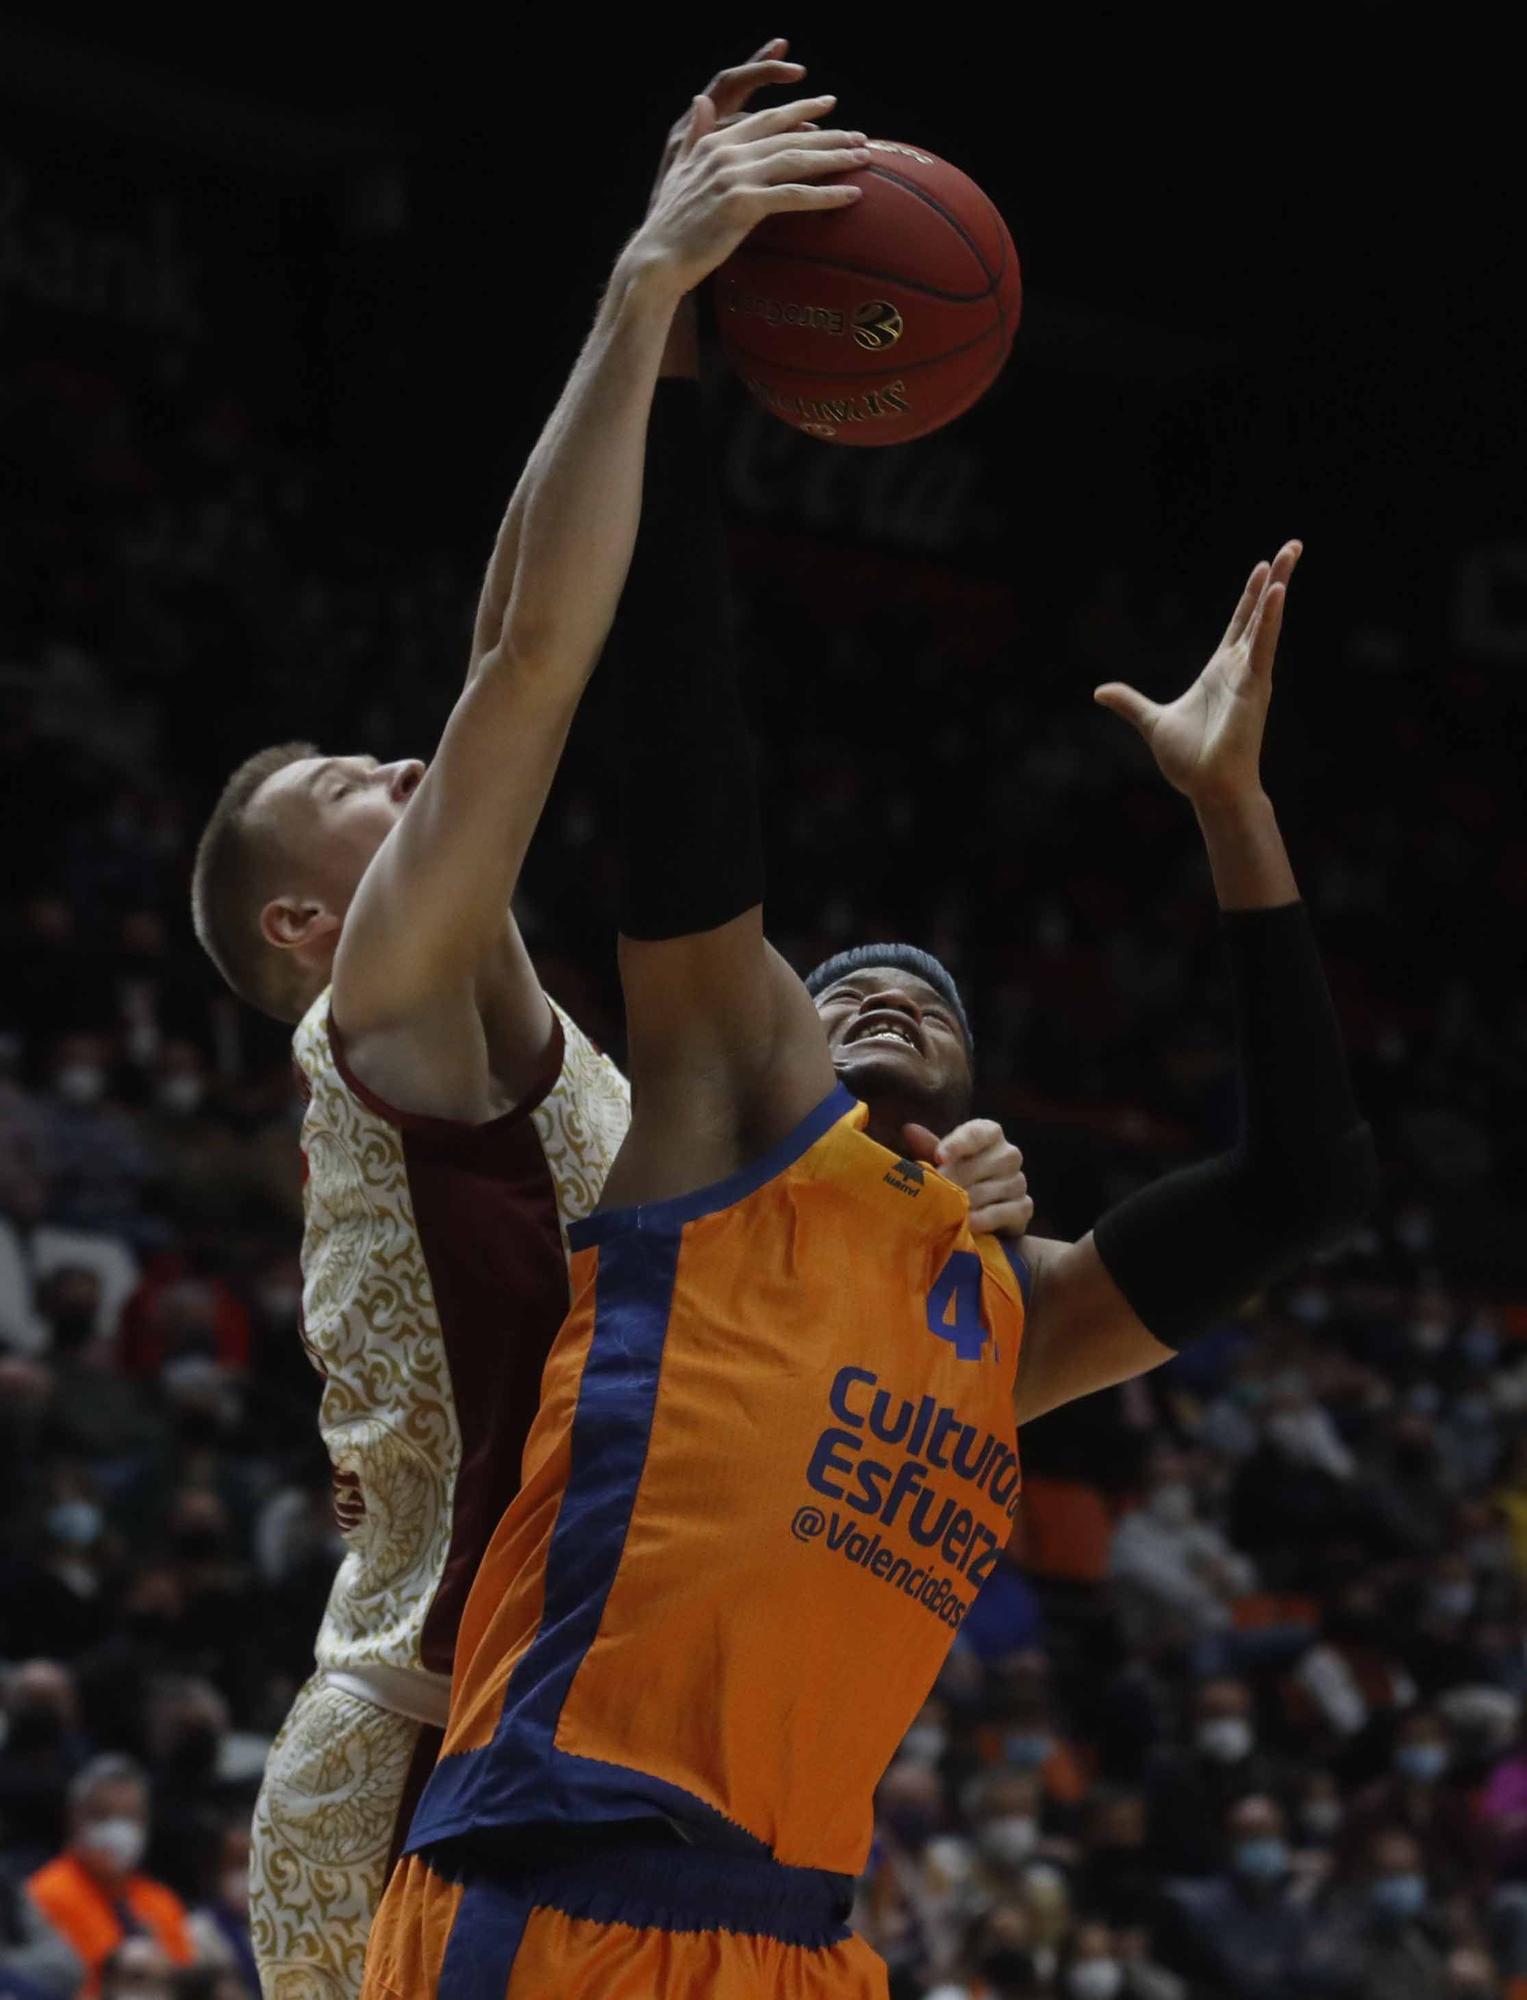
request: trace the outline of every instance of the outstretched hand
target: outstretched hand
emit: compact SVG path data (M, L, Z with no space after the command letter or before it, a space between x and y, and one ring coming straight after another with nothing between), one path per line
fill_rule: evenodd
M1159 705L1124 683L1112 682L1095 689L1094 700L1131 724L1148 744L1164 777L1196 805L1255 792L1260 788L1260 754L1271 693L1272 677L1288 584L1303 549L1298 541L1284 544L1271 564L1259 562L1252 572L1218 648L1193 684L1171 704Z

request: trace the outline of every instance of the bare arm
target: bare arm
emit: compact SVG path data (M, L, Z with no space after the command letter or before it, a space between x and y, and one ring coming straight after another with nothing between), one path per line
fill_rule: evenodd
M499 629L476 660L417 794L366 872L346 921L335 967L335 1014L352 1035L411 1014L443 988L467 982L489 944L502 934L505 914L581 693L594 664L623 581L639 511L642 458L648 410L676 299L661 267L638 238L618 264L588 341L520 481L513 580Z
M791 130L830 100L818 99L756 115L728 137L746 136L758 191L738 186L737 148L707 138L714 108L699 99L683 169L667 177L643 226L622 255L586 346L523 475L484 602L494 608L512 566L501 622L475 664L419 790L368 869L348 915L335 965L335 1015L349 1035L388 1028L426 1013L469 984L486 951L502 938L506 910L578 701L605 638L626 576L639 519L645 437L653 392L679 302L791 188L783 184L805 157L839 159L842 135Z

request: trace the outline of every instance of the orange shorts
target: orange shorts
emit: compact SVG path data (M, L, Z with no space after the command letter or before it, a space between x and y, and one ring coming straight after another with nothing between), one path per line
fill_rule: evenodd
M405 1858L393 1875L372 1928L361 2000L644 2000L887 2000L886 1970L879 1956L842 1924L841 1878L781 1867L771 1861L683 1846L609 1848L548 1866L484 1869L469 1860L451 1881L417 1854Z

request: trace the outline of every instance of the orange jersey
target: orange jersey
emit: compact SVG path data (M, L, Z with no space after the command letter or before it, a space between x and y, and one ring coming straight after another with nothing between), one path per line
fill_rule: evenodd
M899 1160L865 1134L866 1111L840 1085L781 1145L728 1180L684 1198L598 1214L574 1228L573 1306L546 1365L540 1411L526 1444L522 1487L493 1537L462 1616L445 1749L412 1826L409 1849L532 1828L667 1816L700 1842L741 1845L795 1867L856 1874L869 1851L873 1790L930 1687L970 1602L1008 1540L1019 1493L1013 1391L1025 1311L1018 1270L995 1240L971 1236L966 1196L930 1168Z

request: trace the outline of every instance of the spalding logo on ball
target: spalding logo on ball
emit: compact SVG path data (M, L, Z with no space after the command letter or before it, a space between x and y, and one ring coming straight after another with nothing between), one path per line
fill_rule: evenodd
M714 299L723 348L753 395L771 413L811 436L847 445L884 445L924 436L966 411L992 386L1009 355L1021 312L1021 278L1016 251L1000 214L975 182L945 161L909 145L873 139L874 163L850 176L865 192L847 209L775 215L760 224L714 277Z

